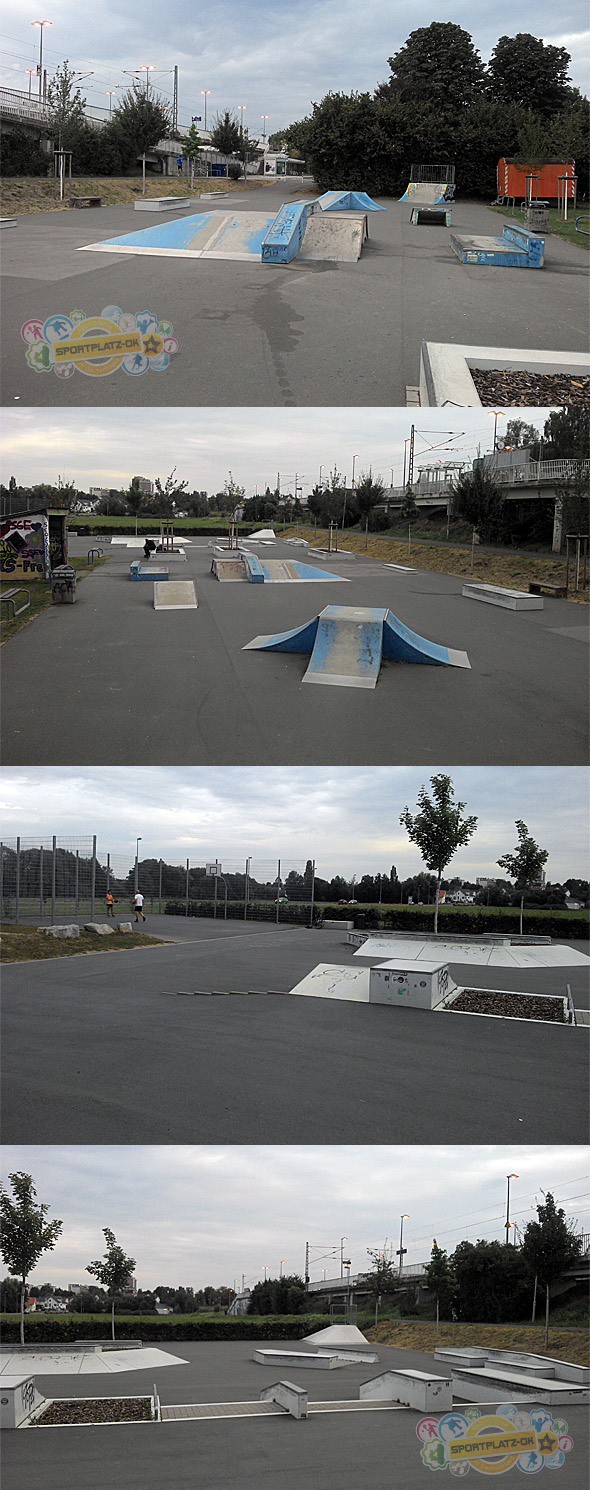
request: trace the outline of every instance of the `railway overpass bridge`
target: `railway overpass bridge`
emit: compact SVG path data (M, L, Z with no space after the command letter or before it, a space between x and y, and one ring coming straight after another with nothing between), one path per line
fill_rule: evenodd
M496 469L493 473L502 486L506 501L521 502L543 501L553 503L553 552L560 552L564 535L560 509L560 504L564 485L573 481L583 472L588 483L590 483L590 460L565 459L537 461ZM452 500L452 481L459 475L458 471L445 479L445 472L437 474L436 468L423 468L418 479L412 483L412 490L418 508L427 512L442 510L449 514ZM387 490L385 498L388 510L393 513L401 507L405 497L405 487L392 487Z

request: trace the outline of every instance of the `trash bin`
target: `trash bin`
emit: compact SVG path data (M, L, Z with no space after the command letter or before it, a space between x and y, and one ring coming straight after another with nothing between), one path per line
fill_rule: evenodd
M53 604L73 604L76 598L76 573L73 567L68 565L61 565L53 569L51 577L51 596Z
M549 226L549 203L538 199L534 199L527 204L525 211L525 227L532 231L537 231L548 230Z
M355 929L364 929L366 925L366 913L357 913L354 918Z

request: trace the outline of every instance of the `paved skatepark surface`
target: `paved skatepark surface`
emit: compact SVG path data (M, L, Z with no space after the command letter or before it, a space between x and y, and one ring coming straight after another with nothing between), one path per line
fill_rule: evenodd
M294 260L291 265L262 267L258 262L170 259L77 251L90 241L137 232L140 220L132 205L96 209L90 214L71 211L22 216L3 244L3 340L2 403L51 406L375 406L404 405L406 385L418 384L421 341L528 347L539 346L539 323L543 325L542 346L556 350L587 352L587 256L582 248L548 237L541 290L537 275L505 270L499 289L497 269L462 265L451 250L449 229L409 224L409 203L379 198L386 211L370 215L369 238L357 263ZM180 347L162 374L57 377L51 372L40 374L27 366L20 327L30 319L69 313L75 308L97 316L110 305L132 315L146 308L171 324ZM504 218L480 203L460 202L453 206L453 231L466 233L501 234ZM285 182L231 196L222 203L236 213L276 212L285 198ZM167 213L148 218L150 225L171 220Z
M429 1472L421 1461L416 1426L422 1413L405 1409L364 1413L328 1412L299 1422L285 1416L90 1427L80 1430L21 1430L3 1434L3 1490L105 1490L156 1490L168 1485L176 1490L262 1490L359 1490L424 1489ZM155 1375L162 1404L258 1400L263 1387L277 1380L277 1372L252 1362L254 1341L181 1344L190 1364ZM358 1399L359 1384L384 1369L441 1370L431 1355L378 1345L379 1367L346 1365L334 1372L297 1371L297 1384L307 1388L310 1400ZM564 1490L581 1490L588 1450L588 1416L585 1408L568 1405L564 1414L574 1445L557 1477ZM49 1395L88 1396L88 1380L37 1376L38 1387ZM154 1371L117 1377L117 1395L152 1394ZM502 1485L521 1486L523 1474L515 1467L502 1477ZM294 1350L298 1342L286 1342Z
M3 647L2 757L5 765L346 764L502 764L523 765L586 764L588 756L588 608L548 598L542 611L515 613L491 606L476 606L461 595L462 579L420 570L405 573L376 560L305 552L305 563L333 571L350 583L294 584L220 584L210 572L212 553L204 537L185 544L187 560L177 572L195 584L199 608L174 612L154 611L151 583L131 584L128 570L136 550L106 544L107 563L79 583L75 606L52 606ZM344 596L348 605L389 607L404 625L428 640L469 654L470 669L383 662L375 689L304 687L307 657L242 649L256 637L299 627ZM263 549L265 559L293 559L293 546L281 542ZM91 540L73 538L71 554L86 554Z
M587 1029L458 1016L283 996L320 962L360 967L342 932L229 921L147 916L146 933L179 938L173 945L5 966L3 977L3 1134L6 1142L43 1143L262 1143L585 1143L588 1108ZM586 967L564 969L483 968L477 971L477 986L562 993L569 982L577 1008L589 1004ZM460 964L451 964L451 976L462 983ZM187 997L205 992L232 994L227 997Z

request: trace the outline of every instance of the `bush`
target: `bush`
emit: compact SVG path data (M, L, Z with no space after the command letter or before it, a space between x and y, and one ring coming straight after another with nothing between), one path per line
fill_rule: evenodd
M243 170L242 166L239 162L229 161L227 169L227 175L230 180L237 181L241 179L243 174Z
M16 176L47 176L50 159L26 129L15 127L2 132L1 143L2 173L5 177Z

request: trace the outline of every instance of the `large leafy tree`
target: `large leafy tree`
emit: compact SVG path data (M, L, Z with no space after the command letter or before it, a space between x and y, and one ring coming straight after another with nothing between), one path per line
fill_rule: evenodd
M61 1220L46 1221L49 1204L38 1202L36 1188L30 1175L23 1172L16 1172L9 1175L13 1196L0 1185L0 1250L7 1267L20 1279L20 1342L24 1345L24 1310L27 1278L44 1252L53 1249L64 1225Z
M275 1279L268 1279L263 1283L257 1284L251 1291L247 1312L251 1315L284 1315L305 1313L307 1308L307 1298L303 1279L297 1275L290 1275Z
M465 1241L460 1243L450 1258L450 1263L457 1281L457 1290L461 1319L465 1321L492 1322L496 1323L522 1318L529 1308L532 1292L532 1278L528 1263L518 1248L495 1241L478 1240L475 1244Z
M433 101L446 113L462 110L485 84L485 68L468 32L453 22L434 22L429 26L413 31L402 48L388 60L392 76L380 90L380 94L397 94L405 101Z
M376 505L385 499L385 483L381 477L373 477L370 468L369 471L361 473L354 489L354 503L359 514L365 521L365 548L367 546L369 519Z
M372 1249L368 1249L368 1255L371 1261L371 1265L364 1276L371 1297L375 1305L375 1324L377 1321L379 1304L383 1295L393 1295L399 1287L399 1269L393 1261L387 1258L385 1254Z
M438 914L441 874L453 857L459 847L467 844L475 831L478 819L474 816L462 816L466 803L454 801L454 788L450 777L443 773L431 777L432 798L423 786L418 793L418 811L414 817L406 806L400 817L400 821L406 828L409 837L418 847L427 869L436 873L436 891L434 925L435 935L438 930Z
M431 1253L431 1259L425 1271L425 1277L428 1288L435 1294L437 1310L437 1325L440 1314L448 1318L450 1314L452 1301L456 1290L456 1278L446 1252L440 1248L434 1238Z
M493 94L499 101L518 103L540 115L549 116L565 106L572 96L568 71L571 58L565 48L545 44L541 38L527 33L519 33L514 37L501 36L492 52L488 68L488 74Z
M108 130L117 142L122 156L128 168L135 163L137 157L144 155L150 148L169 135L171 120L170 108L158 96L150 95L138 82L123 94L113 114L109 125L105 127L105 134Z
M525 823L520 819L516 824L518 836L518 844L513 854L505 854L497 862L500 867L504 868L515 883L516 889L521 892L520 909L520 935L523 931L523 910L525 893L539 878L549 856L548 851L541 849L529 833Z
M73 150L77 144L81 133L88 129L84 113L84 100L80 91L76 84L76 74L70 69L67 58L58 68L54 76L48 83L47 94L50 130L60 148Z
M499 543L506 537L506 523L504 490L492 472L478 464L475 469L462 472L451 486L451 498L453 515L464 520L475 528L484 542Z
M95 1276L101 1285L106 1288L112 1302L111 1313L112 1339L115 1340L115 1298L124 1288L136 1264L134 1259L126 1256L123 1250L117 1243L113 1232L108 1228L104 1228L103 1232L106 1242L105 1258L94 1261L87 1265L86 1271Z
M226 157L226 161L240 149L240 127L234 114L228 109L222 114L216 115L210 137L212 147Z
M522 1248L522 1255L533 1273L537 1275L546 1286L545 1349L548 1343L550 1287L581 1254L581 1241L574 1233L572 1224L568 1222L563 1209L557 1209L553 1195L547 1191L544 1203L537 1204L537 1221L527 1223L525 1230Z

